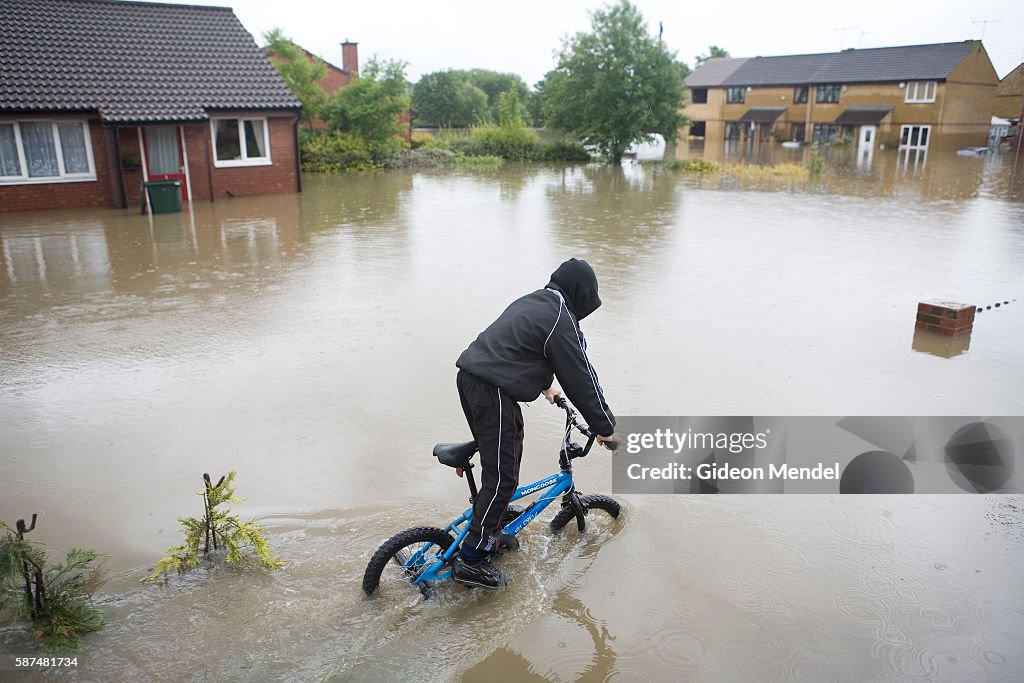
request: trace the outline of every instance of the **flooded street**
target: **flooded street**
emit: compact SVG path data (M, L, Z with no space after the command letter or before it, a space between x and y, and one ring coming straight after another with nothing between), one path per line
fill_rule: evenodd
M886 149L868 163L830 159L820 181L699 175L628 162L623 168L539 166L303 177L304 193L198 203L183 214L140 216L136 210L103 209L0 214L0 520L41 516L32 538L59 554L76 545L104 553L107 580L97 592L109 626L87 637L78 681L556 680L1019 681L1023 676L1024 496L622 496L623 515L586 532L548 533L549 510L526 529L521 552L501 559L516 581L495 595L446 586L428 603L412 590L365 599L359 587L367 560L384 539L407 526L443 525L466 507L465 483L430 456L434 443L470 439L454 385L456 356L511 300L546 283L551 270L570 255L587 259L598 273L604 305L582 325L610 405L620 415L1024 415L1024 169L1013 175L1009 157L962 157L938 148L919 161ZM138 581L179 540L177 517L201 514L201 473L219 475L237 469L238 514L259 520L288 566L274 574L214 567L152 586ZM555 471L563 415L542 400L526 406L523 484ZM979 313L971 337L954 342L914 334L916 304L925 298L1003 306ZM611 493L611 456L602 451L579 462L575 471L580 490ZM0 629L0 652L30 652L27 635Z

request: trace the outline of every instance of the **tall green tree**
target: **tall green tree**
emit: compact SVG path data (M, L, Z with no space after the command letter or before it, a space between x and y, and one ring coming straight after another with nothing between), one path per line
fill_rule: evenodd
M405 74L406 63L400 61L371 59L350 84L338 91L327 106L327 119L332 128L360 136L366 141L372 155L377 158L401 146L398 127L398 119L411 105Z
M707 53L695 57L695 67L700 67L706 62L713 58L728 58L730 55L728 51L718 46L710 45Z
M502 95L514 90L519 98L520 102L525 101L529 94L529 90L522 78L512 73L504 73L482 69L473 69L464 72L468 81L480 89L486 94L490 118L493 121L500 121L500 103Z
M634 143L651 140L654 134L660 134L668 141L674 141L685 118L680 111L684 101L684 67L659 39L651 36L639 10L626 0L591 13L591 33L578 33L563 43L556 68L546 75L544 84L546 124L575 135L585 144L594 146L613 163L620 162L627 148Z
M466 127L490 120L490 114L487 94L480 88L471 82L464 71L447 70L425 74L415 86L412 99L420 121L446 127Z
M301 121L310 126L315 118L322 113L328 97L317 81L327 76L326 65L318 58L309 54L290 39L285 36L280 28L274 28L263 35L267 44L265 51L271 63L303 106Z
M521 128L526 125L523 116L523 109L519 94L517 90L513 88L504 93L500 93L498 107L499 111L498 120L500 126L510 128Z

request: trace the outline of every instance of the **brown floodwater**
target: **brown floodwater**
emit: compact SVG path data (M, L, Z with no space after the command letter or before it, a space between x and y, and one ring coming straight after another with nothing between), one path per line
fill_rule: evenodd
M1024 679L1024 590L1024 501L1021 496L624 496L620 519L552 537L543 523L526 528L521 551L501 560L516 579L508 589L489 595L445 585L431 602L401 591L366 599L359 590L364 566L379 542L406 526L444 523L465 507L465 484L429 455L434 442L469 439L454 385L454 358L510 300L545 283L551 270L568 256L587 258L599 275L604 306L585 322L591 355L615 412L628 415L1022 415L1024 408L1024 175L1007 156L964 157L936 147L922 160L884 149L869 160L836 154L821 180L751 175L688 175L657 166L535 166L305 177L303 194L231 199L153 218L111 209L0 214L0 520L41 515L32 537L56 554L76 545L104 553L106 580L97 592L109 626L86 638L79 680L468 680L610 680L1007 681ZM239 513L262 523L288 567L272 573L212 566L156 586L137 581L180 536L176 517L201 513L201 474L238 470ZM926 298L1002 306L980 312L970 338L953 341L914 334L916 303ZM561 414L542 401L527 407L523 482L555 470ZM610 455L595 453L575 468L583 492L611 490ZM0 652L29 652L23 631L0 629Z

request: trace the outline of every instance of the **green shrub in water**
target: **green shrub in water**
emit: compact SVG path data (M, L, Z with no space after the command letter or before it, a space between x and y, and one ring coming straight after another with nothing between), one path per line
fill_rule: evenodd
M169 549L168 554L157 563L152 572L144 581L152 581L173 571L183 573L198 566L200 559L214 551L223 550L228 564L255 558L256 563L269 569L277 569L284 565L283 561L273 556L264 530L252 521L243 522L228 510L219 508L224 503L243 503L242 499L235 497L233 483L236 472L232 470L214 485L207 473L203 475L204 489L197 493L204 499L204 514L202 518L188 517L179 519L185 538L184 543Z
M306 172L323 173L336 173L349 170L360 170L374 168L373 157L365 140L355 134L336 131L302 136L300 143L302 170Z
M68 552L64 564L48 565L46 554L37 544L24 539L24 535L35 528L37 515L33 515L31 525L26 527L24 520L18 520L15 531L0 521L0 531L6 532L0 540L0 609L13 608L14 619L27 619L31 621L35 638L41 641L47 650L57 653L75 652L79 649L81 635L102 629L105 625L102 613L92 604L92 591L98 576L98 570L94 565L98 557L93 550L72 549Z

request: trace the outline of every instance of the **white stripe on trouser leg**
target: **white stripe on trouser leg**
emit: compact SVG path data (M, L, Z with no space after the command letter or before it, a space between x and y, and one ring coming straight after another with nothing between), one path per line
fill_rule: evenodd
M501 460L502 413L501 392L500 388L496 388L498 400L499 417L498 434L498 441L496 454L498 469L498 478L495 488L495 492L485 512L480 521L481 531L480 538L475 548L480 550L480 546L483 541L486 534L484 524L491 508L500 490L501 470L500 464Z

